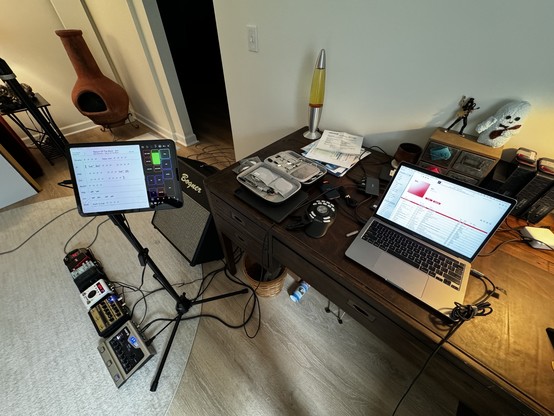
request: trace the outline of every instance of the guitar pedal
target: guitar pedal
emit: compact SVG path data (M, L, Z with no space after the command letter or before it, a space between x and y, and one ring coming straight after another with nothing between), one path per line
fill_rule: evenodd
M72 251L65 256L63 260L70 273L73 280L80 292L83 292L97 281L101 279L106 278L101 265L95 258L91 250L84 248L80 248Z
M112 294L104 298L91 307L88 313L90 318L93 323L98 334L102 337L107 337L114 333L122 324L130 319L130 314L128 309L120 300L116 295Z
M108 338L100 341L98 350L114 382L118 388L122 385L141 367L156 353L153 347L146 345L145 341L132 321L128 321L118 331Z
M114 293L112 289L109 284L104 279L100 279L84 291L81 294L81 299L87 308L89 309L95 305L101 299L109 294L113 294Z

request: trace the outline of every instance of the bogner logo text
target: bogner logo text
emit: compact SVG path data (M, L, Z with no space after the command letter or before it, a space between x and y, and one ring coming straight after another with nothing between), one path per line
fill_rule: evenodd
M195 191L200 194L202 193L202 188L190 180L188 174L184 173L182 173L181 177L181 181L187 185L187 188L191 189Z

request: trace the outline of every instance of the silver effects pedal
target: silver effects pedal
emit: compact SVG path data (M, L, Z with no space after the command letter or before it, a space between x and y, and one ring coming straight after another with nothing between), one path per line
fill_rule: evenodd
M98 350L116 386L119 388L141 367L155 354L154 348L146 345L145 341L132 321L127 321L122 327L109 337L100 341Z

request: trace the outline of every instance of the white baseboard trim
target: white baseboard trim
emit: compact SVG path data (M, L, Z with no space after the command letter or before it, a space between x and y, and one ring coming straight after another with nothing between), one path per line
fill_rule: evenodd
M151 120L139 114L133 114L131 119L135 119L158 134L162 137L171 139L187 147L199 142L196 135L192 134L188 136L184 136L178 133L170 131L155 123ZM101 127L90 120L85 120L85 121L67 126L59 127L60 130L64 136L69 137L74 134L81 133L88 130ZM34 146L28 136L24 135L21 139L28 146Z
M161 126L155 123L151 120L139 114L135 114L134 116L138 121L162 136L162 137L171 139L175 141L180 143L186 147L198 143L198 139L194 133L190 135L186 136L176 132L172 132Z

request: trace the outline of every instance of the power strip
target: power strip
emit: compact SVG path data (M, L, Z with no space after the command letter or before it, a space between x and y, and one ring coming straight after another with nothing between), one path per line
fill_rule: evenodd
M554 246L554 234L551 230L547 228L531 227L524 227L520 232L523 237L530 239L528 242L531 247L538 249L549 250L553 250Z

